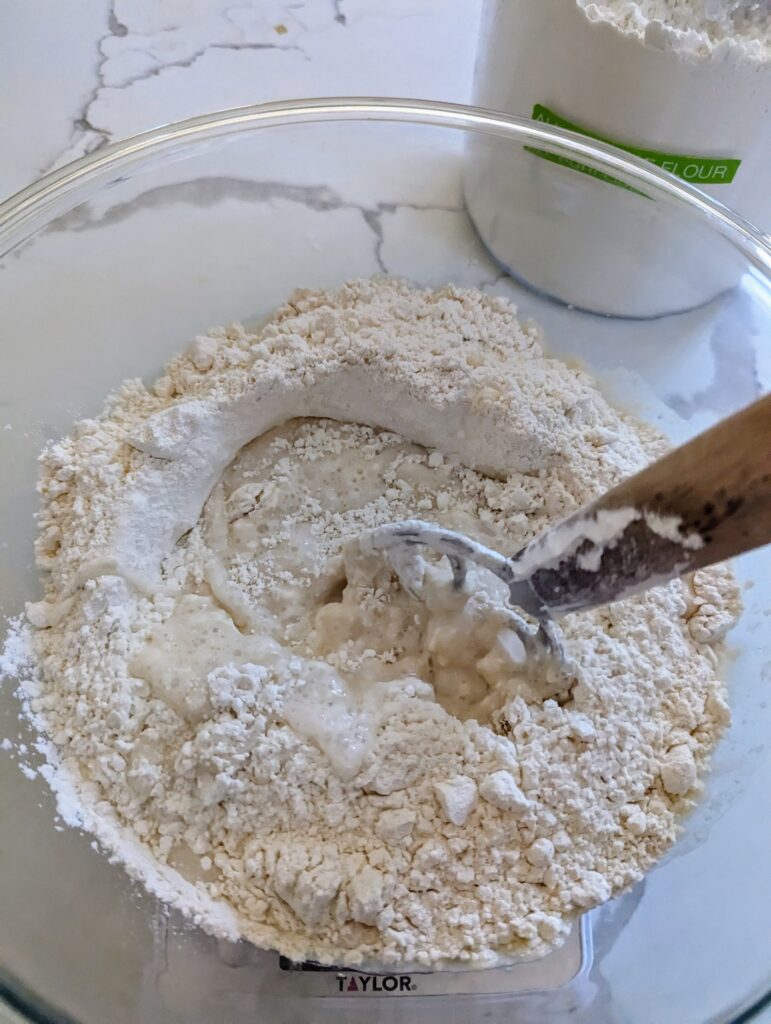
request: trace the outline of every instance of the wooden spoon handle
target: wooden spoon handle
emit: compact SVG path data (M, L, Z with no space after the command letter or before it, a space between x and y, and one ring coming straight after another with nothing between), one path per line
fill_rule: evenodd
M541 560L543 567L534 570L527 580L543 609L555 615L597 606L771 542L771 395L768 395L683 445L625 481L528 546L514 561L537 563L541 553L548 550L550 536L578 527L577 536L586 538L565 557ZM639 513L613 534L612 543L591 540L583 526L597 522L598 516L623 510Z
M681 446L614 488L592 505L592 509L615 509L629 506L661 515L680 517L682 534L695 533L702 539L702 546L692 552L689 570L706 566L771 542L771 394L762 398Z

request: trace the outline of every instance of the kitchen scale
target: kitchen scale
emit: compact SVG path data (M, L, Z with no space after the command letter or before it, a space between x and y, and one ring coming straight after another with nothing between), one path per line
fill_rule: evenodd
M209 1024L216 1020L262 1024L330 1024L351 1021L384 1024L417 1024L424 1021L445 1024L494 1024L531 1019L532 1011L574 1013L591 999L592 985L587 981L593 956L591 922L592 914L585 914L574 926L562 947L537 960L516 962L508 966L474 970L452 969L438 971L385 969L358 970L322 966L311 962L297 963L247 944L218 941L179 927L166 915L155 922L156 947L152 965L145 973L142 988L150 1004L161 998L168 1012L177 1010L185 1024Z

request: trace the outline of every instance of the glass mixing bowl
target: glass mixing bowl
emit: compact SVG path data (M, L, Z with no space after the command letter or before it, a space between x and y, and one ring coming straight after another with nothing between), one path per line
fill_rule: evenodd
M0 376L0 611L9 618L40 592L33 559L36 457L45 441L66 431L75 419L97 413L106 394L126 376L155 377L167 359L208 326L263 317L297 286L330 287L352 276L397 274L423 285L475 285L510 298L543 325L550 352L583 363L611 396L681 441L758 396L771 380L771 251L760 234L694 189L610 147L539 124L471 108L410 101L343 99L256 106L185 121L99 151L43 179L0 206L2 369ZM734 723L717 750L706 796L666 861L632 890L585 918L558 959L462 975L412 975L362 986L335 972L282 971L276 954L215 942L147 895L94 849L89 837L57 825L52 799L40 777L25 778L16 761L35 767L35 753L10 684L3 687L0 736L12 739L15 749L0 752L0 988L7 1002L30 1020L87 1024L391 1021L570 1021L597 1024L695 1024L747 1020L759 1013L771 987L769 812L771 761L763 747L769 732L769 554L762 551L738 560L747 610L730 638L729 676ZM636 320L593 316L526 290L490 259L465 211L463 173L470 140L475 159L486 144L495 147L497 175L504 150L516 180L538 175L543 191L524 190L530 235L540 219L539 256L544 267L567 267L563 231L550 231L555 219L575 219L572 261L591 264L594 285L629 279L644 237L648 289L654 272L671 291L692 289L700 266L731 286L707 304L678 315Z

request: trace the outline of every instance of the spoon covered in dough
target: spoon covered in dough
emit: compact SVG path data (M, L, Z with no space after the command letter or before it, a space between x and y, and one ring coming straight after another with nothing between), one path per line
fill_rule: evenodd
M555 619L565 614L603 605L771 542L771 395L767 395L671 452L540 535L510 559L464 535L421 520L411 520L379 526L360 538L361 549L383 554L406 589L418 597L425 564L420 548L427 548L447 557L452 567L454 588L464 587L469 561L493 573L508 586L512 616L510 626L519 636L530 658L555 658L567 668Z

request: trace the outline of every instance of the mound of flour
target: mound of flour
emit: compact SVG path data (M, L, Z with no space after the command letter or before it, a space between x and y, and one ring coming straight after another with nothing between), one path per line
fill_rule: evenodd
M68 821L85 827L149 889L213 933L332 963L467 960L486 964L501 955L538 955L562 940L575 916L638 879L675 840L680 817L692 806L728 711L717 667L721 640L740 608L731 572L720 568L563 622L566 648L579 667L579 681L567 694L522 684L518 655L495 592L468 593L450 608L438 587L421 603L405 594L385 564L357 561L351 541L365 528L408 516L442 522L509 553L661 452L666 445L652 430L609 407L587 374L544 356L536 328L522 326L508 302L471 290L419 291L397 281L355 281L334 292L298 292L257 332L235 326L202 336L149 390L138 380L123 383L98 419L85 421L41 455L38 561L46 577L46 600L29 606L5 653L48 754L43 770Z
M622 31L652 45L681 51L684 55L707 56L730 54L751 62L765 63L771 60L771 8L766 0L607 0L603 3L592 0L576 0L592 21L608 21Z

